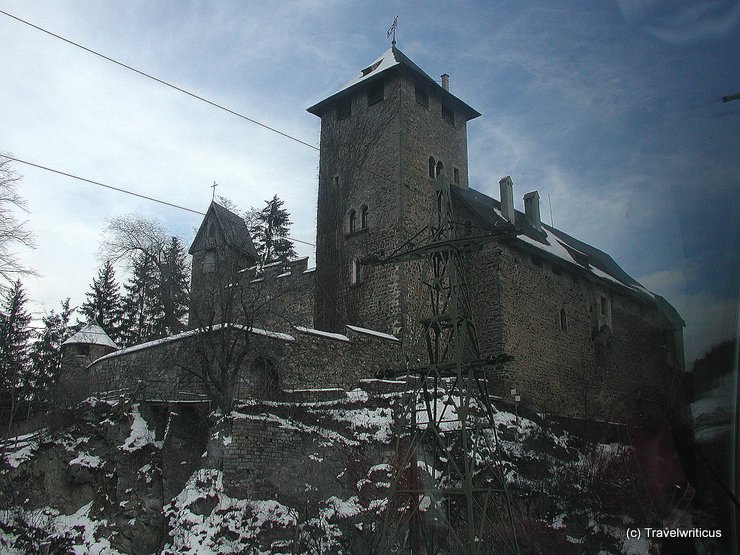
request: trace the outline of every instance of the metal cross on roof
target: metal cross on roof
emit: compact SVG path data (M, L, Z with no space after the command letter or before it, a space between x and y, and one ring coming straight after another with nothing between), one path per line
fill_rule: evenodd
M216 187L218 186L218 185L216 181L214 181L212 186L210 187L213 189L212 200L216 201L215 200Z
M393 20L393 22L390 28L388 29L387 34L387 38L393 37L392 42L392 46L396 46L396 32L398 20L398 15L396 15Z

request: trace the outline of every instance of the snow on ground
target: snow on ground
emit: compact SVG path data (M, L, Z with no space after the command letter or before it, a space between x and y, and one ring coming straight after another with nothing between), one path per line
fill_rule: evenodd
M177 554L256 553L255 539L260 532L272 526L286 528L295 527L297 512L275 500L242 500L231 498L223 493L223 473L215 469L199 469L190 478L182 491L165 510L170 526L170 540L163 550L163 554Z
M31 439L16 440L18 438L11 438L6 443L8 451L5 456L5 460L10 467L15 468L27 461L33 456L34 452L38 449L39 445L38 441Z
M75 465L83 467L92 468L98 468L102 467L104 463L102 459L97 456L91 455L85 452L80 452L77 457L76 457L69 462L69 465Z
M133 419L131 423L131 432L129 436L121 447L123 451L131 452L150 444L158 448L163 447L163 441L155 441L155 432L149 429L145 419L141 415L139 409L139 403L134 403L131 411Z
M387 408L377 408L373 409L365 408L359 408L357 409L340 409L321 411L314 411L317 413L327 413L334 419L340 422L345 422L349 424L354 434L355 438L361 441L376 441L382 443L389 443L392 438L392 429L393 425L392 416L392 411ZM373 432L357 431L359 430L376 430Z
M284 428L319 435L329 440L341 443L345 445L355 447L360 445L359 442L349 439L334 431L321 427L313 425L308 425L297 421L279 417L278 415L264 413L259 415L252 415L240 413L235 411L231 413L232 418L239 419L263 420L277 423Z
M58 510L48 507L31 511L18 511L8 510L0 511L0 520L5 527L12 526L14 520L22 518L23 522L44 531L50 540L65 540L71 543L71 553L78 555L116 555L120 553L113 548L108 540L102 537L98 539L101 534L98 529L107 526L107 520L94 520L89 516L94 502L90 502L71 515L60 514ZM11 546L17 537L0 532L0 553L13 553Z

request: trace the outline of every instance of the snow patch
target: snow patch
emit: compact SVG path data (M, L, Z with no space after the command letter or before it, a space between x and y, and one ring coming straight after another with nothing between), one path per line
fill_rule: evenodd
M102 459L97 456L91 455L85 452L80 452L76 458L72 459L69 463L70 466L75 465L82 467L91 468L98 468L102 467L104 463Z
M149 429L145 419L141 415L139 411L139 404L135 403L132 407L131 415L132 413L131 431L129 436L120 448L122 451L132 452L141 448L147 445L153 445L157 448L162 448L163 441L155 441L155 432Z

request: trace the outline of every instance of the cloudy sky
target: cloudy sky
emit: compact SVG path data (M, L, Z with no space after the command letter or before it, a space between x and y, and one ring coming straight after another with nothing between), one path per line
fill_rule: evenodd
M499 178L512 175L519 210L523 193L538 188L543 200L543 218L563 230L610 253L633 277L674 304L687 322L685 333L689 363L709 345L733 334L737 322L740 101L723 103L721 97L739 93L740 2L720 0L701 2L646 0L547 2L481 2L213 1L77 1L33 2L1 0L0 9L313 144L318 144L319 120L304 109L335 91L387 48L386 32L395 14L399 14L398 47L430 75L451 74L451 91L484 115L469 124L470 186L495 197ZM216 180L219 192L245 210L278 193L293 216L293 237L314 243L318 152L163 86L0 14L0 50L4 67L0 81L0 151L22 159L205 212ZM197 215L131 197L17 163L29 212L24 216L37 238L37 249L19 253L40 275L24 280L37 317L68 296L79 305L101 262L98 249L107 218L133 213L157 219L189 244L201 219ZM299 253L312 256L312 247L298 244Z

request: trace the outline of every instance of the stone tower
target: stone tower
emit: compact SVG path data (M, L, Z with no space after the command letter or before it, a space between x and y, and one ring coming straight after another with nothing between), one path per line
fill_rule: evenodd
M427 225L431 217L434 194L434 179L442 173L451 183L468 188L467 121L481 115L449 92L449 77L442 75L442 86L425 73L398 49L392 46L339 91L309 108L309 112L321 118L321 129L316 254L317 265L315 322L316 328L339 331L348 323L402 336L417 315L419 302L419 268L416 264L374 265L376 259L390 254Z
M189 327L194 328L211 325L219 322L226 305L230 304L226 296L230 290L230 286L238 281L239 272L256 263L257 254L247 227L243 219L219 204L212 201L188 253L192 255L191 290L191 302L189 318Z
M98 386L86 368L96 360L108 354L118 350L118 346L110 338L98 323L94 319L76 333L64 341L61 347L62 351L62 370L56 388L57 402L62 406L67 406L75 403L87 397Z

